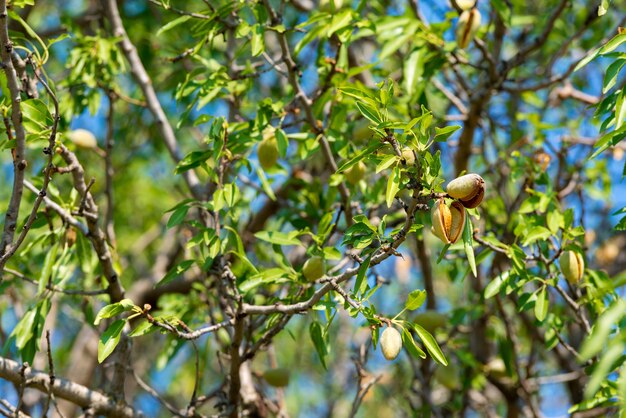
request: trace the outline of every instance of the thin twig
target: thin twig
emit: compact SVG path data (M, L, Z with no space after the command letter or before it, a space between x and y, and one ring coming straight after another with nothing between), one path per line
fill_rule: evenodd
M77 219L55 202L48 198L49 197L44 197L43 201L45 202L46 207L56 212L61 218L66 223L76 228L86 237L88 237L90 233L88 227ZM24 180L25 187L35 193L39 193L39 190L31 183L27 180Z
M162 397L160 396L158 392L145 382L139 375L134 368L128 368L132 373L133 377L139 386L145 391L152 396L162 405L175 416L183 416L178 408L177 408Z

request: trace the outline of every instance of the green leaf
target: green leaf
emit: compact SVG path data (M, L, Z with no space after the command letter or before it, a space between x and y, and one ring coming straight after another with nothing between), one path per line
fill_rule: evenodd
M414 49L404 61L404 85L409 96L413 95L415 93L418 86L418 82L422 77L424 72L425 50L421 49Z
M177 165L175 169L175 174L180 174L191 169L198 167L206 163L208 159L212 158L212 153L211 149L206 151L195 151L191 152L184 157Z
M549 295L547 291L547 286L543 286L537 295L535 303L534 312L535 316L538 321L543 322L546 317L548 312L549 302Z
M436 264L439 264L443 259L446 253L450 246L450 244L445 244L440 253L437 259Z
M556 210L551 210L547 215L547 224L549 229L552 234L556 235L560 229L564 227L564 217L561 212Z
M472 224L469 216L466 216L466 220L463 232L463 240L464 248L469 265L474 277L477 277L477 268L474 253L473 247L472 228Z
M36 306L26 312L20 320L12 331L11 336L16 336L16 347L20 349L24 348L29 340L33 337L36 326L37 312Z
M289 277L290 272L282 268L265 268L246 280L238 286L241 292L245 293L261 285L266 285L276 283L283 283L292 281Z
M369 267L371 260L373 254L370 254L361 264L358 271L354 286L354 293L359 294L363 293L367 285L367 281L365 281L367 271Z
M609 6L609 0L603 0L600 3L599 7L598 5L598 16L602 16L605 15L608 10Z
M351 245L358 249L364 248L370 245L377 236L377 233L370 228L370 223L358 222L348 228L345 233L342 241L342 245Z
M166 274L155 286L156 287L162 286L170 282L179 277L186 271L194 265L195 260L185 260L170 269Z
M424 359L426 358L426 354L415 342L412 335L407 328L403 328L402 337L403 345L406 350L415 358L419 358Z
M534 226L526 235L522 245L527 246L539 240L543 241L549 238L552 234L549 229L542 226Z
M118 344L120 340L121 334L126 323L126 320L119 319L113 322L102 335L98 343L98 362L101 363L113 352L115 348Z
M624 353L626 346L624 343L618 340L613 340L609 345L609 347L603 355L593 371L590 379L585 389L585 398L590 399L600 388L602 382L606 380L608 375L614 370L615 363Z
M336 32L344 28L345 27L349 26L352 20L352 9L346 9L338 14L334 15L330 23L327 28L327 32L326 36L329 38Z
M396 165L392 170L389 177L387 184L386 193L385 197L388 208L391 208L395 197L400 187L400 182L401 178L400 171L400 166Z
M581 358L584 360L590 359L602 350L606 345L610 334L615 324L623 318L626 311L626 302L622 299L618 299L615 303L600 316L593 327L592 332L583 343L580 352Z
M511 9L505 0L491 0L490 2L496 11L500 16L502 20L507 26L511 26Z
M38 295L42 295L45 290L48 283L51 279L52 270L54 265L57 260L57 254L59 246L59 242L57 241L51 247L46 254L42 270L39 278L38 285Z
M622 90L618 96L616 101L615 110L615 130L619 130L623 125L626 118L626 91Z
M94 325L99 325L102 319L110 318L119 314L123 312L131 310L135 306L131 299L123 299L122 301L104 306L98 313L94 321Z
M262 26L258 24L254 24L252 28L252 35L251 42L252 56L257 56L264 52L265 48L264 37L264 31Z
M260 231L255 234L255 237L260 240L271 243L272 244L289 246L292 245L303 245L301 241L297 238L298 230L290 233L284 233L277 231Z
M328 352L327 344L324 337L324 331L322 326L319 322L315 321L311 323L309 330L310 336L315 348L319 358L325 370L327 368L325 358Z
M498 294L502 288L502 287L506 285L510 276L510 272L507 271L499 275L486 286L484 293L484 299L488 299Z
M412 311L417 309L422 306L422 305L426 299L427 295L425 291L417 289L409 293L407 300L405 304L405 309Z
M169 219L167 223L167 228L171 228L180 224L184 221L188 212L190 207L187 205L182 205L177 208L172 214Z
M626 58L622 59L618 59L609 65L606 72L604 79L602 93L605 94L613 87L615 86L619 73L621 69L626 63Z
M152 323L145 319L129 333L129 337L137 337L145 335L149 333L154 329L155 329Z
M596 48L587 54L587 56L581 60L579 62L576 66L574 70L574 72L578 71L580 69L585 66L599 55L601 48Z
M26 6L34 6L35 4L35 0L14 0L10 2L10 3L13 8L19 7L17 8L22 8Z
M433 336L426 330L418 324L412 324L415 331L422 342L433 359L442 365L447 366L448 362L445 356L441 350L437 342Z
M183 15L169 22L158 30L155 36L159 36L164 33L187 21L192 17L188 15Z
M24 128L30 133L37 133L44 132L52 126L53 122L52 116L46 104L41 99L31 99L21 102L20 106L22 111Z
M274 133L276 138L280 157L284 159L287 155L287 151L289 144L289 140L285 132L280 128L276 128Z
M364 117L377 124L382 123L382 118L378 110L373 106L363 101L356 101L356 105L358 109Z
M362 160L368 155L373 153L383 146L383 144L377 140L364 149L363 149L357 154L345 162L338 168L337 172L340 173L344 172Z
M447 126L443 128L435 127L435 135L434 137L435 141L440 142L444 142L455 132L461 128L461 126L453 125L455 126Z
M622 33L617 35L607 42L599 51L599 55L604 55L609 53L613 51L623 43L626 42L626 33Z
M594 146L596 149L593 154L589 158L590 160L596 157L611 146L616 144L623 139L626 135L626 124L619 129L616 129L605 134L597 140Z
M257 167L256 172L261 182L261 185L263 190L272 201L276 201L276 197L268 181L264 171L259 167Z
M384 156L380 163L376 166L375 172L378 173L388 168L393 164L398 162L398 157L394 154L390 154L385 156Z

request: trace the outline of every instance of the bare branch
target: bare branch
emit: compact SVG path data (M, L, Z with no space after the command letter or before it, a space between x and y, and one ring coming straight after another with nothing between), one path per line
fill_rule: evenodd
M48 282L45 289L55 292L62 293L67 295L80 296L94 296L98 295L107 294L107 289L94 290L90 291L86 290L74 289L66 289L55 286ZM37 281L15 270L9 268L5 268L5 272L10 274L20 279L33 284L38 285Z
M22 113L20 108L21 98L17 75L11 57L13 46L8 33L8 14L5 0L0 0L0 56L2 60L2 66L7 79L7 84L11 97L11 119L15 133L13 153L13 159L14 175L12 192L5 218L4 228L0 242L0 274L8 257L5 257L8 246L12 243L16 229L23 191L23 182L27 163L25 153L25 143L26 133L22 121Z
M120 405L108 397L101 393L62 378L56 377L52 383L50 377L47 373L26 367L22 373L23 366L12 360L0 357L0 377L17 384L21 383L25 378L27 387L36 389L44 393L52 393L58 398L67 400L83 408L92 408L96 413L108 416L124 418L134 418L145 417L142 413L128 406Z

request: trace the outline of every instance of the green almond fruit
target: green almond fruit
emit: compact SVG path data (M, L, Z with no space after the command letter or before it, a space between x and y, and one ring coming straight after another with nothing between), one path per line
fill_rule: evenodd
M257 151L258 159L260 164L264 170L268 170L276 164L278 160L279 154L277 141L272 128L270 133L268 129L264 134L264 139L259 143Z
M366 167L363 162L359 162L353 166L345 172L345 177L348 183L352 185L356 185L364 178L366 171Z
M584 273L584 261L582 255L575 251L569 250L564 252L563 252L559 258L560 267L563 274L569 283L573 284L577 284L582 278Z
M391 360L395 359L398 355L402 348L402 339L401 335L395 328L391 327L387 327L383 332L380 338L380 344L382 352L386 360Z
M285 368L277 368L273 369L270 369L264 372L263 377L266 382L271 386L276 387L284 387L289 384L290 374L289 370Z
M402 151L402 157L406 162L407 165L413 165L415 162L415 155L413 151L409 148L404 148Z
M426 310L426 311L416 314L413 322L419 325L425 329L432 334L439 328L445 327L448 322L448 318L445 314L438 312L434 310Z
M323 258L319 256L313 256L304 263L302 270L302 272L307 281L311 282L315 282L323 276L325 272L325 264Z
M460 370L453 362L447 366L445 366L438 364L435 370L434 377L441 385L450 390L457 390L461 387L460 374Z

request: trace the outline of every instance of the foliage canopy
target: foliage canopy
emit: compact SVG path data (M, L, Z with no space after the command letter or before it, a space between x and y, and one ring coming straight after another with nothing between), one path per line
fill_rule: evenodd
M600 2L493 0L439 2L339 0L72 1L0 0L0 106L1 234L0 247L0 414L79 416L81 410L107 416L389 416L535 416L584 412L591 417L626 412L625 314L626 222L622 163L626 136L625 1ZM388 326L398 330L378 341Z

